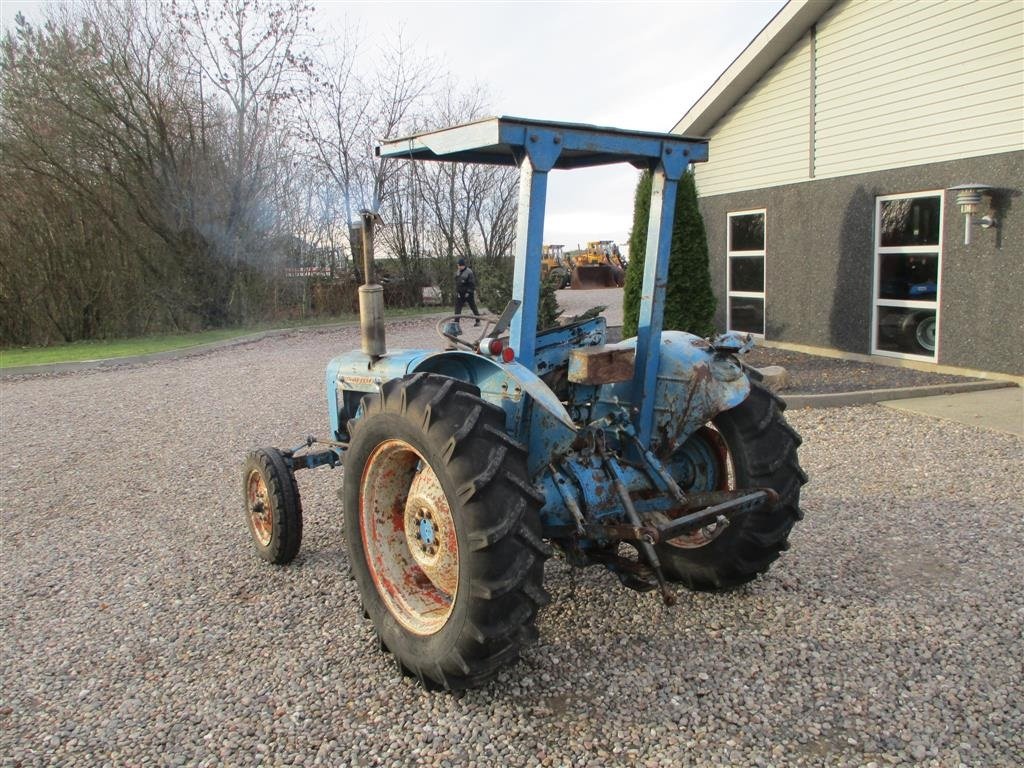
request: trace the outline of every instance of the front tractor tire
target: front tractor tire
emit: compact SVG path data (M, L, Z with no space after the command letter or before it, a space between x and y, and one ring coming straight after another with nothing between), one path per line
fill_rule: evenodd
M361 595L364 611L373 623L383 649L393 654L401 672L416 677L425 688L455 690L481 686L518 658L523 645L536 639L536 612L550 600L542 587L544 562L552 550L540 537L539 510L544 498L528 481L525 447L506 434L504 411L480 398L477 387L448 377L422 373L384 383L380 393L364 397L362 418L349 424L351 438L346 457L343 489L345 534L351 568Z
M277 448L263 448L250 453L244 462L242 476L247 523L258 557L275 564L285 564L291 562L299 551L302 535L302 508L298 487L293 473L288 467L283 454Z
M804 516L799 506L800 489L808 480L798 461L797 450L802 440L781 414L785 404L760 384L751 381L751 393L743 403L713 418L714 429L706 426L693 435L681 449L692 469L691 482L683 485L684 492L711 491L758 487L772 488L780 496L777 504L738 517L723 529L712 525L688 535L658 545L657 550L666 578L695 590L718 591L736 588L763 574L788 546L788 538L793 525Z

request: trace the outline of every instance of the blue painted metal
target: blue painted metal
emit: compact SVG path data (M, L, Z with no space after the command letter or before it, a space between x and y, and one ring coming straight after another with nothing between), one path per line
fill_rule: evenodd
M711 340L711 346L715 351L733 354L743 354L753 348L754 344L754 339L752 335L748 333L742 333L734 331L728 331Z
M561 154L563 138L553 129L539 127L525 132L523 139L525 154L520 167L519 198L513 279L513 296L522 302L512 321L510 331L510 345L516 354L517 360L530 369L534 366L540 288L543 230L548 173Z
M544 207L546 199L547 172L554 168L569 168L626 162L655 171L654 192L641 311L641 331L635 384L639 390L652 386L647 379L658 370L657 351L667 274L676 184L689 163L707 160L707 143L704 139L576 124L540 121L511 117L494 117L438 131L385 141L376 149L380 157L517 165L521 168L519 210L513 295L524 303L513 320L510 341L521 363L533 367ZM637 424L641 439L650 438L650 407L642 405ZM634 398L642 404L647 401L641 394Z
M297 456L284 455L285 462L294 472L303 469L313 469L322 466L329 466L333 468L343 464L343 453L339 447L331 447L325 450L301 454Z
M616 413L623 407L643 407L643 403L633 399L639 390L651 406L650 436L645 440L637 429L641 444L651 449L660 460L665 460L696 430L719 413L735 406L745 400L750 390L749 380L731 356L716 354L707 340L680 331L668 331L660 334L659 369L650 378L650 388L637 390L634 382L606 384L601 387L590 418L597 419ZM635 338L623 341L623 346L636 343Z
M552 169L567 169L624 163L647 169L661 156L664 146L672 146L691 162L707 161L707 140L702 138L553 121L543 121L507 116L489 118L433 132L383 141L376 151L379 157L418 160L436 160L514 166L519 166L531 136L540 131L550 131L559 137L562 150L552 165Z
M633 525L615 483L621 481L639 515L668 511L679 502L681 484L691 491L718 488L718 458L702 427L720 412L743 402L751 384L730 353L743 351L746 339L721 337L712 343L681 332L663 332L662 326L676 188L689 163L707 160L707 144L704 139L502 117L383 143L377 153L382 157L489 163L520 167L520 198L512 293L520 304L510 324L510 344L517 357L511 364L470 351L393 350L377 360L357 351L332 360L325 374L332 435L339 441L346 435L344 419L362 416L356 407L362 393L378 391L385 381L419 372L430 372L469 382L479 388L482 397L504 409L507 433L527 447L527 469L546 499L541 515L545 529L577 532L584 547L602 543L602 534L593 534L595 524L626 522ZM652 202L637 338L620 343L635 350L636 361L632 380L595 386L575 384L566 376L571 349L604 344L607 332L603 318L537 333L544 210L549 170L608 164L623 161L654 172ZM419 532L426 542L435 532L429 521L422 521Z
M620 519L622 511L610 479L597 457L573 452L565 455L555 466L557 472L547 471L539 473L538 484L547 501L541 511L542 524L547 527L565 526L569 521L565 513L566 498L572 499L587 519L597 521ZM624 483L631 492L641 492L652 488L649 477L639 468L623 464L620 469ZM667 509L670 503L667 499L655 506Z
M607 337L606 321L604 317L597 317L589 320L565 326L560 326L547 330L538 336L536 345L534 369L540 376L552 370L566 365L569 361L571 349L603 345Z
M339 402L339 390L337 383L339 370L342 364L342 357L331 360L326 369L325 376L325 383L330 431L332 440L339 441L343 439L343 431L341 421L341 410Z
M579 389L569 401L570 410L534 372L517 362L506 364L483 355L461 351L435 352L394 350L374 364L363 352L352 352L331 361L336 389L341 392L374 392L383 381L421 371L451 376L478 386L483 398L504 408L508 433L528 446L528 470L537 480L548 499L542 517L546 526L572 523L571 511L564 500L565 487L559 491L545 469L553 460L572 484L571 496L590 519L614 519L622 513L600 461L575 449L583 426L569 411L589 409L589 420L616 442L618 429L635 432L629 421L633 406L631 381ZM707 341L686 333L664 331L653 399L654 454L671 477L685 478L702 491L718 479L705 477L714 465L696 446L679 453L692 435L718 413L743 401L749 392L749 381L730 356L717 355ZM603 336L604 320L597 318L575 326L540 335L540 356L551 355L551 363L567 358L572 341ZM637 455L637 466L621 464L629 491L651 490L665 495L668 489L646 456ZM658 508L662 502L638 504L637 509ZM630 455L631 445L626 441L618 446L625 455ZM635 345L636 339L627 339L621 346Z
M535 169L528 158L521 167L518 223L513 280L513 296L521 300L522 304L512 320L510 331L510 345L519 361L528 368L534 365L541 269L541 257L543 233L543 216L546 199L547 171Z
M641 300L638 317L638 332L633 385L634 399L639 405L636 421L638 435L642 445L649 445L653 425L654 391L658 371L665 296L667 284L673 222L678 182L688 165L689 160L671 147L666 146L653 178Z
M558 424L559 442L572 440L576 427L564 405L534 372L517 362L504 363L483 355L465 351L434 352L422 350L393 350L376 362L360 351L349 352L332 360L328 368L328 399L337 409L342 393L368 393L378 391L383 382L421 371L440 374L471 383L479 388L483 398L502 407L506 414L506 424L511 435L524 435L529 425L527 413L545 413L544 422ZM332 429L341 429L342 415L332 411ZM603 331L602 321L593 325ZM549 338L544 333L540 339Z
M419 525L419 531L421 540L428 546L434 543L434 527L430 520L425 519L421 519Z

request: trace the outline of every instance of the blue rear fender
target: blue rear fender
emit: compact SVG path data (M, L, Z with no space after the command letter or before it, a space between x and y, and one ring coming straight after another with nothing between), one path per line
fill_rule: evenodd
M350 352L332 360L326 370L326 388L328 412L333 439L342 440L346 438L345 421L358 417L357 406L363 395L378 391L385 381L419 372L435 373L468 382L478 387L484 399L501 407L505 414L507 433L527 446L530 458L529 466L531 474L545 464L550 456L565 452L576 436L576 428L564 406L536 374L516 362L503 363L475 353L458 351L397 350L374 362L362 352Z
M427 371L467 381L478 387L484 399L501 407L505 411L507 433L526 446L528 453L528 471L532 477L554 456L568 451L577 434L577 429L565 407L546 384L533 371L518 363L502 363L484 356L466 352L452 351L433 354L417 362L411 372Z

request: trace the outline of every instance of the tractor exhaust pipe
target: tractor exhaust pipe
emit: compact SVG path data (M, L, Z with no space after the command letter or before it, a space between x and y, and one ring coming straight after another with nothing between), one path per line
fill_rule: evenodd
M358 288L362 351L376 361L386 354L383 287L374 282L373 268L374 258L374 225L384 223L378 213L367 210L360 211L362 225L361 229L364 276L364 284Z

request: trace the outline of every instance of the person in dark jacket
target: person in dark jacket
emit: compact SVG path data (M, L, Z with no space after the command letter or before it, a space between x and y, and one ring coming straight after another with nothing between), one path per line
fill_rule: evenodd
M475 302L475 276L471 268L466 265L465 259L461 258L457 261L458 269L456 276L456 291L455 314L460 316L464 306L468 304L475 317L479 318L480 314ZM475 325L480 326L480 320L476 319Z

